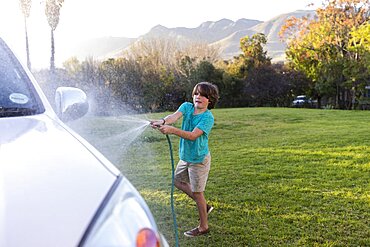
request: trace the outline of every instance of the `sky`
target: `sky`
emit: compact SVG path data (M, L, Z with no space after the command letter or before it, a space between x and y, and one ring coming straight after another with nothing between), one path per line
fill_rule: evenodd
M235 21L242 18L266 21L282 14L298 10L316 9L321 6L322 0L198 0L95 0L65 0L61 10L59 24L55 32L56 60L56 65L61 66L62 62L66 59L63 55L77 43L88 39L108 36L119 37L136 38L146 33L153 27L157 25L162 25L169 28L180 27L194 28L207 21L216 21L225 18ZM47 68L50 60L50 30L44 12L44 0L32 0L31 13L27 21L32 68ZM24 25L24 20L19 5L19 0L0 0L0 37L6 41L23 63L26 63ZM308 5L313 2L313 6Z

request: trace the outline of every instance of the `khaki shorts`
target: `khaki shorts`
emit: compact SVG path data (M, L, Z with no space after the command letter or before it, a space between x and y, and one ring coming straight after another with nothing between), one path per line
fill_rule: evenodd
M190 183L192 192L204 192L210 169L211 161L211 157L209 153L204 159L202 163L192 163L181 160L178 163L175 172L175 180L182 182L189 183Z

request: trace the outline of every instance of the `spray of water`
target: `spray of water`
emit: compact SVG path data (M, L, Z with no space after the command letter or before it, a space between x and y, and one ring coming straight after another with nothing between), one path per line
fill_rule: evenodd
M70 124L71 127L91 143L109 159L115 163L122 162L122 158L134 142L137 145L142 144L139 142L135 142L149 126L150 122L145 115L134 116L132 115L122 115L120 116L101 117L93 116L85 117Z
M112 136L106 139L102 142L103 145L112 143L119 142L121 143L122 149L121 151L125 150L128 146L130 146L133 141L137 139L145 130L149 125L149 123L151 122L138 119L119 119L114 121L117 121L122 122L126 121L134 123L139 123L140 125L134 128L130 128L127 130L119 134L115 135Z
M148 125L150 123L149 120L145 119L143 119L136 117L128 115L123 115L125 116L121 116L117 117L118 116L108 118L105 120L110 121L121 122L125 123L140 124L146 124ZM146 118L146 117L144 114L143 116Z
M106 100L102 100L98 90L90 88L88 93L89 105L89 112L82 118L69 124L73 129L86 139L100 151L109 159L119 166L131 158L126 156L125 155L132 145L139 145L144 144L139 141L135 142L143 133L148 127L150 122L146 115L142 114L138 114L128 106L121 102L117 101L113 98ZM112 95L108 90L107 95Z

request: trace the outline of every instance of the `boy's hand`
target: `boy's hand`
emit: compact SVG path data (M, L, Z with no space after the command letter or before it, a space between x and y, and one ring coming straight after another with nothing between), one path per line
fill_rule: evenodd
M173 134L175 129L176 129L175 127L168 125L162 125L160 126L159 127L159 131L164 134Z
M151 121L150 122L150 126L154 129L158 129L162 124L163 126L163 120L153 120Z

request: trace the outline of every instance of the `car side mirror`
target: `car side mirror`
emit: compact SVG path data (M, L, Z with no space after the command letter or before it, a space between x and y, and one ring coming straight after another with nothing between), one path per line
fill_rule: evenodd
M88 112L89 106L85 92L80 89L72 87L58 87L56 91L55 98L56 108L56 112L58 116L62 121L66 122L80 118Z

